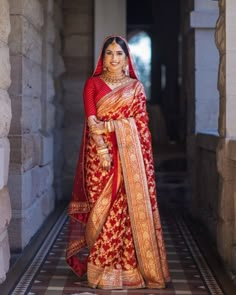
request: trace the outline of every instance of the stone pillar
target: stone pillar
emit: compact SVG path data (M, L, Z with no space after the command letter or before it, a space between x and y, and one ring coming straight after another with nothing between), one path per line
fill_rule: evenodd
M62 4L62 0L58 0L54 2L54 11L55 33L55 40L53 56L54 56L54 74L55 96L54 102L55 108L55 119L54 142L54 185L56 197L57 201L63 199L63 170L64 159L63 138L63 122L64 118L63 101L63 94L62 75L65 71L65 67L64 62L62 58L62 42L61 38L63 27L63 19Z
M0 285L5 280L6 274L9 268L10 253L9 249L8 232L8 226L11 219L11 208L9 195L9 191L7 185L8 180L9 162L10 147L8 138L7 137L9 132L11 119L11 102L7 90L11 83L10 74L10 64L9 55L8 38L10 30L10 26L9 7L8 0L0 0L0 73L0 143Z
M215 37L220 57L220 62L218 80L218 88L220 96L220 104L219 129L220 138L217 150L217 166L220 177L219 194L219 217L217 231L217 246L220 254L230 271L236 271L236 225L235 223L236 213L236 142L235 107L236 95L235 77L236 69L236 43L235 39L236 29L236 2L233 0L219 0L220 15L217 24Z
M54 32L52 14L52 9L53 1L25 0L9 0L10 5L11 23L11 32L9 37L10 57L12 68L11 74L12 82L9 92L11 97L12 103L13 117L10 131L11 155L9 185L13 214L13 218L10 227L10 242L12 251L19 252L26 246L34 234L35 234L54 207L53 172L53 142L52 131L54 127L54 107L52 102L54 97L53 76L53 50L52 45L54 41Z
M64 151L65 157L63 174L64 178L64 194L67 198L71 197L72 182L73 182L78 156L81 138L84 122L84 111L82 94L85 81L92 73L93 69L93 49L94 44L93 31L94 9L94 0L79 0L75 1L71 0L64 0L63 5L64 23L63 30L64 48L63 55L66 71L63 77L63 96L64 118Z
M216 1L208 0L201 1L195 0L194 10L191 14L191 27L195 29L195 109L195 131L196 133L200 132L207 133L217 132L218 122L218 115L219 95L217 91L217 79L219 58L216 46L214 40L214 34L216 21L219 14L217 3Z

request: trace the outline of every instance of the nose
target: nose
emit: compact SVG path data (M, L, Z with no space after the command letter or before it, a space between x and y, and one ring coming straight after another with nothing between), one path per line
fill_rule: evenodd
M112 61L116 61L116 55L114 54L112 54Z

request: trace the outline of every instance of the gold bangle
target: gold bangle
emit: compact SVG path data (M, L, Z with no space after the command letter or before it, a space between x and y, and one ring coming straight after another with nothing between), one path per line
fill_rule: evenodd
M100 155L109 153L108 149L106 148L105 148L101 150L97 150L97 153Z
M103 145L97 147L96 149L99 150L104 148L108 148L107 147L104 143Z
M105 129L103 128L99 128L94 124L95 125L91 125L89 128L90 133L98 135L100 135L104 133L105 133Z
M112 120L110 121L105 121L104 126L106 131L109 132L113 132L114 130L114 125Z

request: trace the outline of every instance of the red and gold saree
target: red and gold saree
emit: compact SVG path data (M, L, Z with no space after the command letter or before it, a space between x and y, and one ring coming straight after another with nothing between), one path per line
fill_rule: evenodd
M127 288L164 288L166 283L169 279L169 274L163 237L156 197L155 177L150 134L148 127L148 118L146 110L146 100L142 85L137 79L130 79L127 83L112 90L107 87L107 93L99 99L96 106L98 119L105 122L110 122L113 129L104 135L104 139L109 149L113 164L110 171L104 171L100 166L95 144L85 127L83 140L74 185L72 199L69 206L69 213L71 217L70 232L70 239L67 251L67 262L76 274L81 276L86 272L89 285L93 287L112 289ZM88 248L88 256L82 249ZM90 79L100 79L98 76Z

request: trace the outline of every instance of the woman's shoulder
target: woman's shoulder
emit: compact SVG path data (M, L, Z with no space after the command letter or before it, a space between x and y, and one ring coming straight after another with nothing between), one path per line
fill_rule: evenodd
M139 90L142 89L143 89L143 85L141 81L135 78L130 78L132 82L133 81L135 89Z
M85 81L86 85L88 82L90 84L91 83L95 83L99 78L99 76L92 76L86 79L88 80Z

